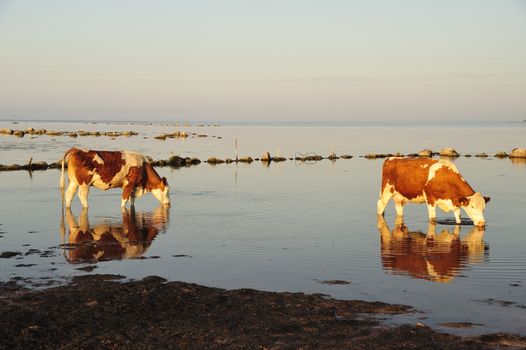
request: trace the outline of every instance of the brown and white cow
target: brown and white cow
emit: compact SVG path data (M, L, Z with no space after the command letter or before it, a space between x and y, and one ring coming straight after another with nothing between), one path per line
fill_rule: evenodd
M151 192L162 204L170 205L169 188L166 178L160 177L145 157L137 153L125 151L104 151L84 150L73 148L65 153L62 162L62 172L60 182L61 190L65 186L64 171L64 165L67 161L69 183L65 195L66 208L70 207L74 195L78 188L78 196L83 206L88 207L88 194L91 186L104 190L117 187L123 188L121 206L125 207L129 199L133 206L135 198L142 196L144 192Z
M483 197L479 192L475 192L461 175L455 165L447 160L437 160L426 158L398 158L394 157L385 160L382 170L382 184L380 196L377 205L377 214L382 215L389 200L394 199L397 216L403 216L403 207L407 202L422 203L427 203L430 222L436 220L436 206L446 212L453 211L457 223L461 223L460 214L460 208L464 209L467 214L473 221L476 226L481 226L485 225L483 213L486 204L491 198Z

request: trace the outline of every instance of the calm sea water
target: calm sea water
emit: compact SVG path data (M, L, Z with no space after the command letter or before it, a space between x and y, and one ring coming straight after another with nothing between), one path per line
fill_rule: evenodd
M265 290L325 293L337 298L371 300L412 305L421 312L395 318L393 322L419 322L449 331L465 334L504 331L526 334L526 234L524 226L526 163L507 160L458 157L455 163L469 183L477 190L492 197L485 214L488 225L483 231L468 225L459 227L445 223L453 216L439 212L439 224L429 227L425 205L407 205L404 223L396 222L392 203L387 207L385 221L378 220L375 211L379 191L382 160L365 160L357 155L374 152L416 152L424 148L454 147L461 153L495 152L525 145L526 129L520 125L445 127L256 126L183 127L62 123L0 123L0 127L23 128L30 127L57 130L137 130L141 135L128 138L88 137L74 139L48 136L27 137L0 136L0 164L25 163L32 156L33 160L56 161L70 147L137 150L155 158L166 158L171 154L206 158L210 156L234 157L234 139L238 140L239 154L257 157L267 151L287 156L310 152L328 155L332 146L337 154L354 154L354 159L313 163L287 162L266 166L261 163L211 166L207 164L181 169L159 168L159 174L167 177L171 187L172 205L168 210L161 208L151 194L139 199L134 211L120 212L120 190L104 192L94 189L90 193L90 210L84 211L76 198L71 211L62 211L58 183L59 171L0 173L0 252L18 252L15 257L0 259L0 279L6 281L17 276L30 279L30 285L39 286L50 280L64 280L71 276L89 273L116 273L135 279L155 274L166 278L225 288L253 288ZM154 141L153 136L178 129L210 135L180 140ZM462 331L440 328L442 322L471 322L483 325ZM332 279L348 284L327 284ZM95 268L90 272L80 269Z

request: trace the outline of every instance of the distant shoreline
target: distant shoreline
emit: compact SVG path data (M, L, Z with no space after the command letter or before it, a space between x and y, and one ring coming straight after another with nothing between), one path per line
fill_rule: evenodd
M390 121L360 122L326 121L254 121L252 122L236 121L204 120L194 121L182 120L178 121L160 120L153 121L149 120L68 120L52 119L48 120L44 119L0 119L0 123L43 123L86 124L127 125L147 125L170 126L178 126L186 124L188 127L203 126L254 127L353 127L358 128L362 127L367 128L381 127L386 128L477 128L500 127L526 127L526 120L508 121L473 121L425 122L420 121L414 122L394 122Z

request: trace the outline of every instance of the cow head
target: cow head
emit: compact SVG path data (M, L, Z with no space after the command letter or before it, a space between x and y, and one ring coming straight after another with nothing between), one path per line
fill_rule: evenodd
M484 226L485 224L483 213L486 204L491 198L482 196L478 191L472 195L468 197L464 197L460 199L460 204L466 213L473 221L475 226Z
M169 191L169 187L167 181L165 177L162 177L162 181L155 185L155 187L151 189L151 192L160 203L164 205L170 205Z

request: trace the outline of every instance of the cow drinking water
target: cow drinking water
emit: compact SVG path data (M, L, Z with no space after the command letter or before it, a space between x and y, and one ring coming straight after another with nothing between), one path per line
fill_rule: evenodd
M129 199L134 206L134 200L146 192L151 192L160 203L170 205L169 188L166 178L160 177L145 157L137 153L125 151L104 151L84 150L73 148L65 153L62 162L62 170L59 188L64 189L65 184L64 173L65 162L67 163L69 183L65 195L65 205L69 208L74 195L77 190L80 201L84 207L88 207L88 194L91 186L104 190L118 187L123 188L121 206L125 207Z
M380 197L377 204L377 214L382 215L389 200L394 199L397 216L403 216L403 207L407 202L422 203L427 203L430 222L436 220L436 206L446 212L453 211L457 224L461 224L460 214L461 207L473 221L476 226L485 226L483 213L486 204L491 198L483 197L479 192L475 192L461 175L455 165L447 160L438 160L423 158L397 158L393 157L386 160L383 165L382 172L382 183Z

